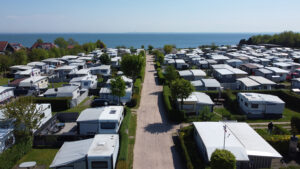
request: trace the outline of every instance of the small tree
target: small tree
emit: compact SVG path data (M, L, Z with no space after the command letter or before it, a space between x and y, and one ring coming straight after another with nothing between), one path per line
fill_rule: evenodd
M78 42L73 39L74 38L69 38L67 42L69 46L70 45L78 45Z
M152 51L154 47L152 45L148 45L148 50L151 52Z
M120 97L125 96L126 92L125 94L126 85L124 81L120 76L116 76L115 78L111 80L110 85L111 83L111 91L114 96L118 96L118 104L120 104Z
M54 45L55 43L58 47L66 49L68 47L68 43L63 37L59 37L54 40Z
M216 149L212 155L211 156L211 161L210 163L211 169L236 169L236 161L235 157L230 151L226 150L222 150Z
M171 53L173 48L173 45L164 45L164 52L167 54Z
M45 42L40 38L38 39L37 39L36 43L40 44Z
M141 48L144 49L144 45L141 45Z
M170 83L171 82L177 79L178 78L178 74L175 68L173 67L175 66L170 66L172 65L168 66L165 70L165 75L164 75L166 80Z
M24 50L19 50L12 54L13 61L15 65L19 65L26 64L27 62L28 57L26 51Z
M100 60L102 64L106 64L106 65L110 64L111 60L109 55L105 53L100 56Z
M103 49L106 48L106 44L100 40L97 40L96 43L97 48Z
M171 84L171 91L173 99L174 100L180 99L181 101L181 110L183 110L183 100L189 97L189 96L194 90L194 88L190 82L184 79L175 79Z
M144 57L141 55L131 55L127 54L123 56L121 62L121 69L127 77L128 75L134 79L139 75L142 69L144 62Z
M15 128L19 129L19 130L24 132L24 134L31 134L33 130L35 130L39 127L41 120L44 116L43 112L45 108L44 109L41 105L38 109L35 103L34 105L31 97L21 97L15 101L7 104L3 107L3 111L4 119L14 119L14 124Z

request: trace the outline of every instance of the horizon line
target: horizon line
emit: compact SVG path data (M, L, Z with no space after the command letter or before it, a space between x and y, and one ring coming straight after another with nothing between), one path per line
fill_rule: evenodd
M0 34L242 34L246 33L251 34L272 34L284 32L286 31L282 31L280 32L0 32ZM295 32L300 32L300 31L292 31Z

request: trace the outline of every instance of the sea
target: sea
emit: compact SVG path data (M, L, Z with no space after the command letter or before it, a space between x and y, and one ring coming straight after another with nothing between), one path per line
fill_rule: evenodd
M162 47L166 44L170 44L174 45L178 48L182 48L197 47L201 45L210 45L213 43L216 45L234 45L238 44L241 39L246 39L254 35L256 35L259 33L25 33L0 33L0 41L16 42L20 43L26 47L31 47L37 39L41 38L45 42L52 42L58 37L62 37L66 39L72 38L80 44L91 42L95 42L99 40L103 41L109 48L113 48L119 46L124 46L129 47L140 48L143 44L146 49L148 45L152 45L156 48Z

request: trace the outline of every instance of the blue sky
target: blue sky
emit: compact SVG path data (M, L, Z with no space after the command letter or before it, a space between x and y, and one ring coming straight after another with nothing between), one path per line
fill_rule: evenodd
M287 30L300 32L300 12L299 8L300 4L300 0L84 0L15 0L1 2L0 19L0 33L63 33L68 32L72 33L77 32L95 33L154 32L281 32Z

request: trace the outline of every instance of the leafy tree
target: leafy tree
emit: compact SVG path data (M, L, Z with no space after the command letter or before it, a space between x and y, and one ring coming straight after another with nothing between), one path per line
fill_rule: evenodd
M137 52L137 48L136 50L132 45L130 48L131 53L136 53Z
M171 84L171 91L173 100L181 99L181 110L183 110L183 100L189 97L189 96L194 90L194 88L190 82L184 79L175 79Z
M54 40L54 44L55 44L60 48L64 48L65 50L68 46L68 42L62 37L59 37Z
M0 72L2 72L8 70L10 66L12 66L13 61L12 58L6 55L0 55Z
M100 58L101 64L106 64L106 65L110 64L110 62L111 60L109 55L105 53L101 55Z
M32 133L32 131L37 129L39 127L41 120L44 116L43 112L45 108L45 107L40 106L42 107L37 108L35 103L34 105L31 97L21 97L19 98L13 102L6 104L3 109L3 115L4 119L14 119L14 126L21 131L23 131L25 135Z
M217 45L216 47L215 43L212 43L211 46L211 48L213 51L217 49Z
M12 54L13 62L14 65L22 65L27 63L27 58L28 60L27 54L25 50L19 50Z
M29 61L39 61L44 59L49 58L49 54L48 51L44 50L45 49L36 48L34 49L30 52L29 51L28 57Z
M171 82L177 79L178 78L178 74L175 68L174 67L174 66L169 65L165 70L165 76L164 74L165 79L169 82Z
M116 76L115 78L111 80L110 85L111 83L111 91L114 96L118 96L118 104L120 104L120 97L121 97L125 96L126 92L125 94L126 85L124 81L120 76Z
M52 58L57 58L62 56L65 54L61 54L61 51L64 51L66 49L58 48L52 48L48 51L48 55L50 55L47 57Z
M94 43L89 42L91 43L86 43L82 45L83 50L87 52L88 53L95 49L96 48L96 44Z
M131 77L134 79L139 75L142 69L144 61L144 57L141 55L132 55L126 54L122 57L121 64L121 69L124 73L126 76L130 76Z
M211 169L236 169L236 159L234 155L229 151L228 150L224 150L216 149L211 156L211 161L210 163Z
M206 121L211 121L213 117L213 114L210 110L208 106L206 106L199 112L199 116L201 120Z
M85 52L85 51L81 45L74 45L73 48L69 49L68 48L68 53L72 55L77 55L79 53Z
M106 48L106 44L100 40L97 40L96 43L97 48L103 49Z
M164 45L164 49L163 47L165 53L167 54L171 53L174 46L172 45Z
M74 38L69 38L67 42L69 46L70 45L78 45L78 42L73 39Z
M37 39L36 43L40 44L45 42L40 38L38 39Z
M144 49L144 45L141 45L141 48Z
M152 51L154 47L152 45L148 45L148 50L151 51Z

